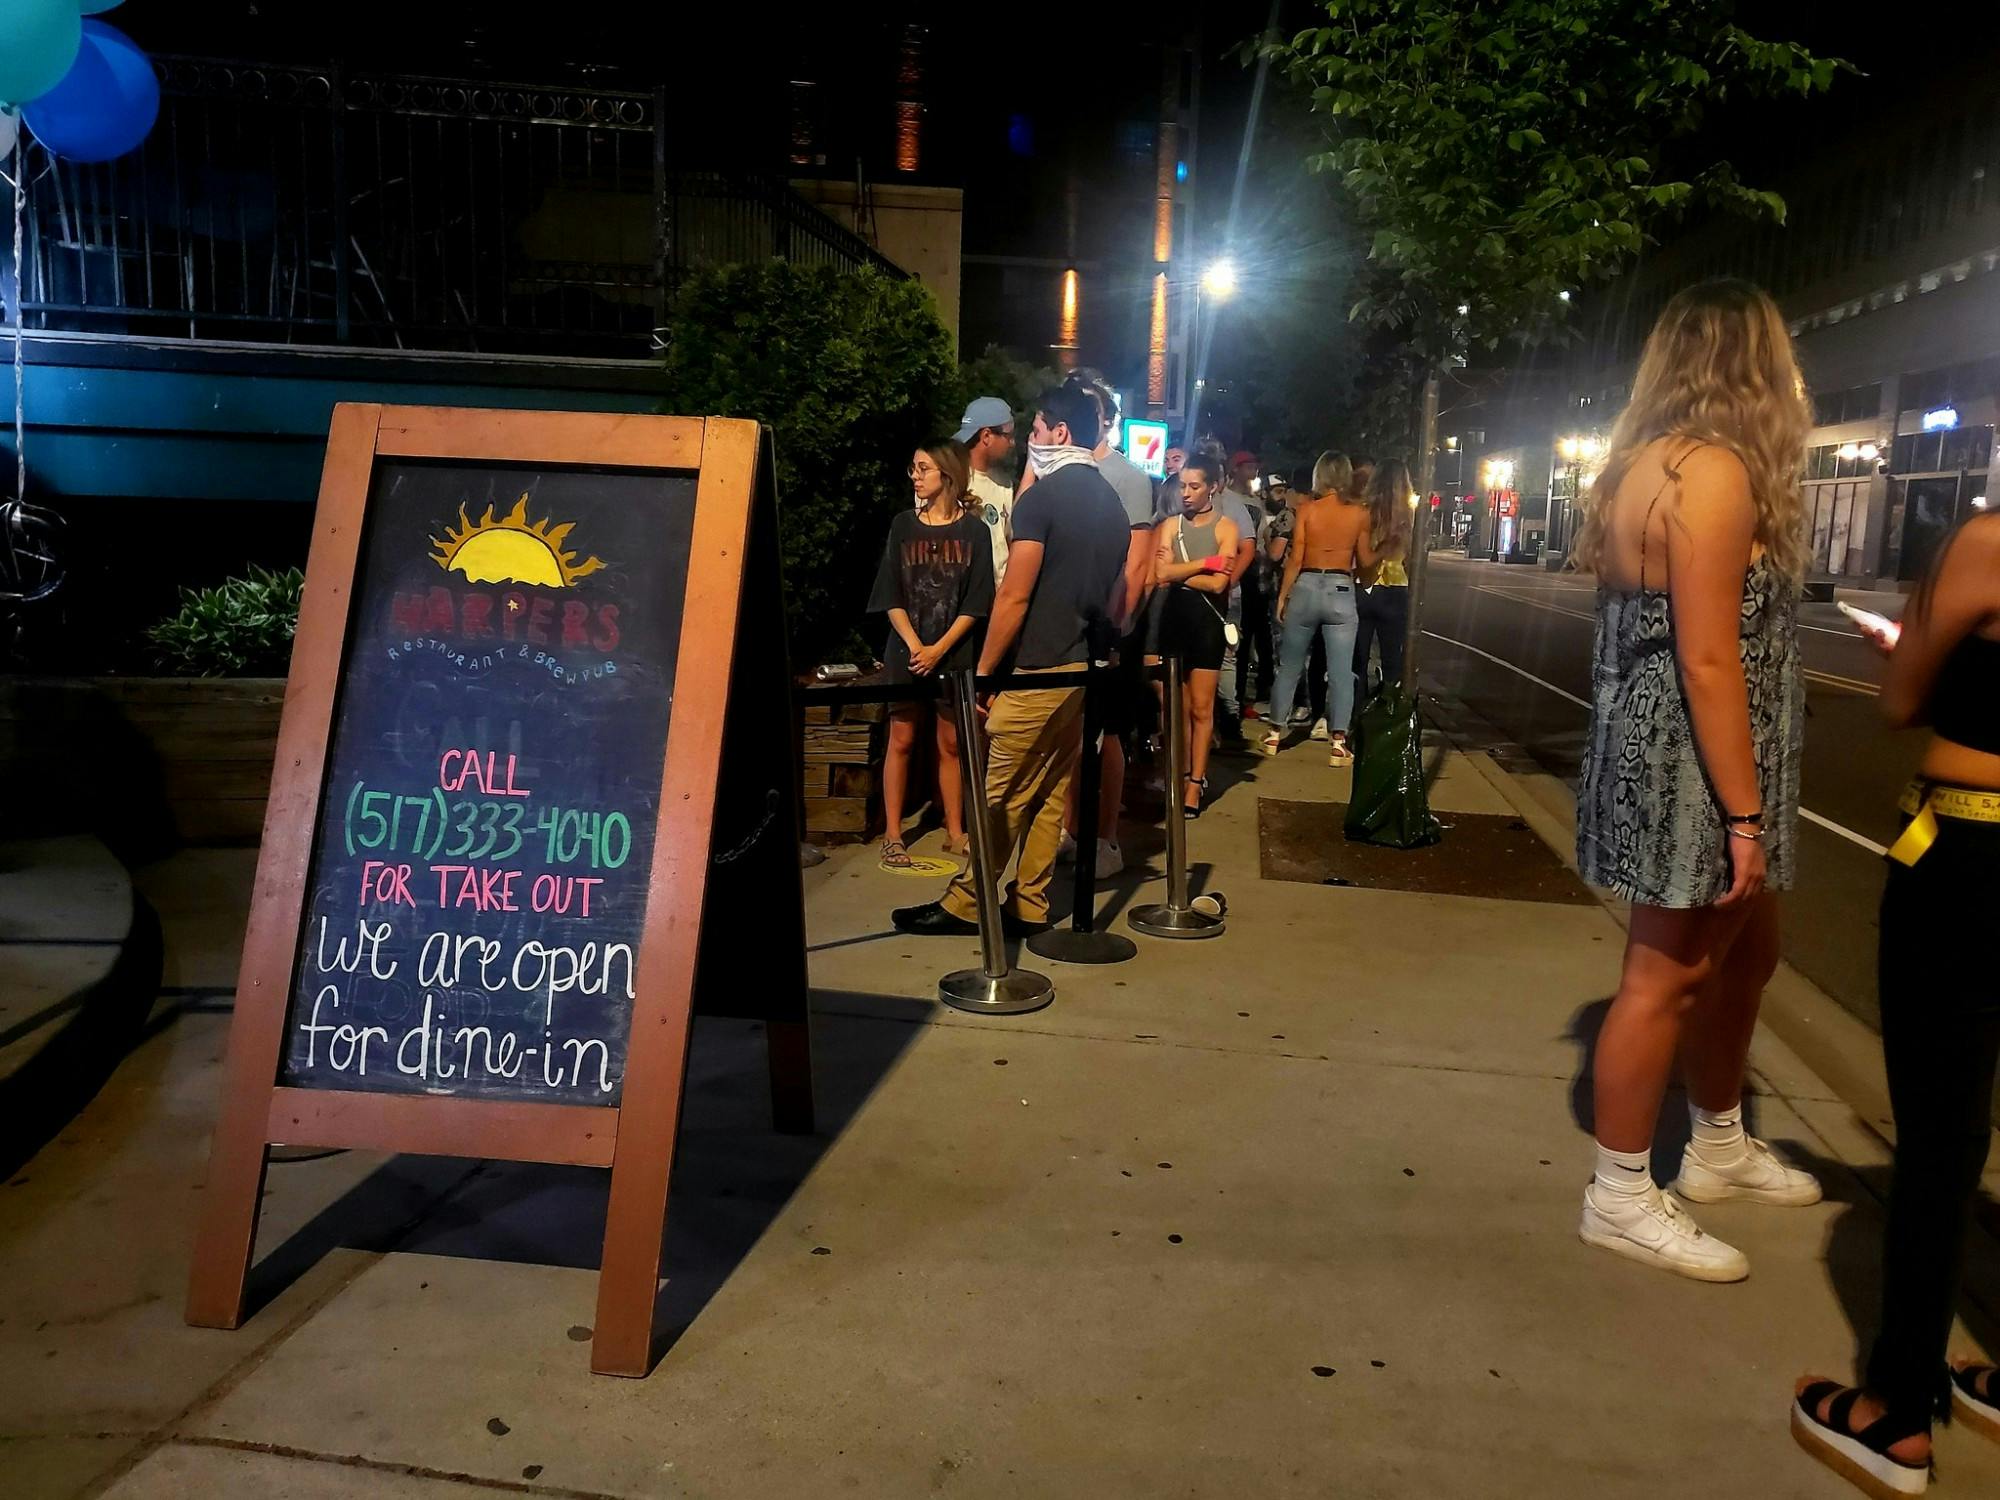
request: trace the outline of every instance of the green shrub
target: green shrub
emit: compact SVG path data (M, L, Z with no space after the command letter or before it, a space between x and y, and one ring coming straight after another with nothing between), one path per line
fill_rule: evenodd
M231 577L219 586L199 590L183 589L180 609L145 632L161 668L170 674L186 676L283 676L287 673L292 640L297 626L304 575L297 567L275 573L253 565L247 578Z
M713 268L689 278L676 297L666 355L667 411L755 418L773 427L777 454L782 550L794 667L808 667L853 649L887 520L911 498L906 466L917 443L952 431L959 409L945 410L956 389L950 340L928 291L914 281L896 281L870 269L853 272L771 262Z

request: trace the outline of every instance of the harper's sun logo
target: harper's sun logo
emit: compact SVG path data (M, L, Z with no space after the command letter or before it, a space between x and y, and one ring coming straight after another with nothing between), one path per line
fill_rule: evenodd
M490 503L478 522L471 521L462 503L457 526L447 526L444 538L431 537L434 561L447 572L457 572L473 583L519 583L559 588L569 586L607 565L594 554L579 563L576 553L563 548L574 522L553 525L550 518L530 522L527 511L528 497L524 492L507 516L498 520Z

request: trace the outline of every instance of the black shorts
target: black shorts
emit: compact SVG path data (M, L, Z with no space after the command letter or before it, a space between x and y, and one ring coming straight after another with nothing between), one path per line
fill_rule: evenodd
M1227 646L1222 604L1212 596L1185 587L1175 586L1167 597L1160 639L1163 654L1180 656L1185 670L1220 670Z

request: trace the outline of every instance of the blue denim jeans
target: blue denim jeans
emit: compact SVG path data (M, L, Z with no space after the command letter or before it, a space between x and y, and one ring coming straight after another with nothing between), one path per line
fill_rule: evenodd
M1354 704L1354 681L1351 670L1359 621L1355 580L1347 574L1301 573L1287 602L1279 654L1279 668L1271 704L1271 724L1281 731L1287 725L1306 666L1315 629L1323 633L1329 668L1328 724L1331 731L1345 733L1350 728Z

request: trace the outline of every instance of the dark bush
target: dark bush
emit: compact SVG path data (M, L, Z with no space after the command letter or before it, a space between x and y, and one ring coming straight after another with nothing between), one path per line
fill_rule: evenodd
M896 508L911 502L906 469L915 445L952 429L959 410L947 409L957 390L951 343L928 292L915 281L897 281L869 269L851 272L772 262L716 268L691 277L676 298L666 357L669 411L754 418L774 428L793 666L802 669L862 649L857 631L886 522Z

